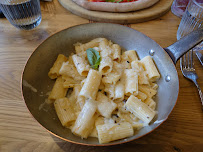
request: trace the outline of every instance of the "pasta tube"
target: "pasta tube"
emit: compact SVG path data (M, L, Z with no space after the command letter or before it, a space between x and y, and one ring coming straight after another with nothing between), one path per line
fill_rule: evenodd
M104 75L105 75L111 72L112 71L113 63L112 59L111 58L107 56L108 57L103 57L101 60L99 68L99 72L103 73L101 74Z
M109 57L111 56L112 52L112 50L110 46L108 45L110 44L108 40L107 39L105 40L100 42L99 45L99 50L101 50L100 55L102 58Z
M113 99L115 95L115 86L111 84L105 84L105 86L104 90L107 94L110 99Z
M65 97L66 93L67 93L67 89L63 87L64 79L63 81L62 77L58 77L56 80L56 81L48 98L50 100L54 100Z
M153 110L155 110L156 106L156 102L151 98L147 98L144 102L146 104Z
M152 58L149 56L147 56L142 59L141 60L142 64L143 62L144 67L147 72L149 80L152 82L153 82L159 79L160 77L160 75L154 63Z
M114 100L117 100L122 101L124 98L125 88L124 83L122 78L121 80L116 83L115 87Z
M106 96L100 92L98 92L96 100L97 102L98 100L97 104L97 108L100 114L106 118L110 118L113 111L116 109L117 105L118 104L116 104L112 101Z
M124 70L125 86L125 95L129 96L133 94L136 95L138 94L138 75L136 71L132 69L126 69Z
M150 108L144 103L139 99L133 95L131 95L128 99L125 105L125 106L127 109L127 110L131 112L137 117L143 121L148 124L149 123L150 123L152 119L153 119L155 115L155 111L154 111Z
M138 91L138 95L136 97L139 99L141 99L141 101L145 101L147 99L147 95L144 93L140 91Z
M58 117L60 121L63 126L70 126L71 122L75 120L77 119L75 118L77 118L75 114L74 109L72 106L72 105L68 99L66 98L60 98L62 99L58 99L54 102L54 106Z
M138 83L141 84L149 84L149 81L147 76L147 72L145 71L144 70L143 64L141 62L137 61L133 61L132 63L131 61L131 65L132 69L136 70L139 74L138 77Z
M95 121L94 129L92 131L89 136L91 137L95 137L98 138L98 135L96 127L97 125L101 125L104 124L104 117L100 116L96 118Z
M73 55L72 58L75 66L78 72L81 76L87 76L90 69L90 67L86 60L81 57L77 55Z
M79 102L77 102L78 100L78 95L81 89L81 86L79 85L75 85L71 94L68 98L68 99L74 108L75 112L77 112L81 110L82 109Z
M72 129L72 132L77 135L81 136L83 138L87 138L90 133L92 130L94 126L94 122L96 118L95 116L94 118L94 115L96 111L97 105L96 107L96 102L93 100L86 100L85 104L82 109L78 116L74 125Z
M138 122L139 120L135 115L129 112L127 113L118 112L117 115L122 119L130 123L131 124L135 123L133 122Z
M92 69L91 69L88 74L87 78L83 86L82 87L81 92L80 90L79 96L95 100L101 80L102 75L97 71Z
M147 95L148 98L152 98L155 94L156 96L157 91L158 90L156 90L151 87L147 85L139 85L139 91L140 91Z
M152 88L153 89L157 90L159 86L157 85L159 84L153 83L150 84Z
M122 54L121 57L121 64L123 65L124 69L131 69L131 66L129 57L124 54Z
M108 74L102 78L102 82L105 84L115 84L120 78L120 74L119 74L115 72L112 72Z
M69 61L63 63L59 72L60 75L62 75L62 77L70 77L77 81L80 81L84 79L86 77L81 76L76 69L74 65L74 64Z
M98 134L99 143L103 144L106 143L116 140L125 138L131 136L133 136L134 132L134 131L131 124L127 122L121 122L123 123L115 124L111 124L107 123L109 124L100 125L96 126L96 127Z
M96 118L95 122L95 126L99 125L103 125L104 123L104 117L100 116Z
M121 58L121 48L118 44L114 44L111 46L113 51L112 57L113 61L115 61L120 62Z
M63 83L63 87L66 88L72 88L76 85L79 84L80 81L77 81L70 77L63 77L64 80L65 78L65 82Z
M59 54L55 62L54 63L53 67L51 68L48 74L48 76L52 79L54 79L58 77L59 75L59 71L64 61L65 62L68 60L67 57L63 56L65 55Z
M74 44L75 46L76 53L79 54L82 52L83 52L90 48L98 47L100 43L100 42L105 41L107 41L107 39L103 38L96 38L92 40L91 41L84 44L78 43Z
M97 129L96 131L96 126L94 126L90 134L89 133L89 137L94 137L98 138Z
M127 59L128 57L130 62L135 61L139 60L138 59L137 55L135 50L129 50L127 51L126 51L122 54L125 56L127 56Z
M116 83L121 77L123 71L123 67L122 64L120 64L114 61L113 64L113 68L111 72L103 77L102 80L103 83L116 84Z

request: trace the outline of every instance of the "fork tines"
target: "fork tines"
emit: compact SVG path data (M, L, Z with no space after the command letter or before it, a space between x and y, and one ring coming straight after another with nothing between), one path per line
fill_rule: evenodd
M190 70L191 71L195 71L193 60L193 50L191 50L187 53L180 59L181 71L184 69Z

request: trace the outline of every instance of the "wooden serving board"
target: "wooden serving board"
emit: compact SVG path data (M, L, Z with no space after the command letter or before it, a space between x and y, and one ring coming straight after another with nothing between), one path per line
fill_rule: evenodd
M170 10L173 0L161 0L157 3L151 7L139 11L124 13L111 13L107 12L91 11L85 9L81 7L75 3L71 0L58 0L62 6L74 14L79 16L93 21L102 22L107 22L125 24L132 23L136 23L148 21L159 17L163 15Z

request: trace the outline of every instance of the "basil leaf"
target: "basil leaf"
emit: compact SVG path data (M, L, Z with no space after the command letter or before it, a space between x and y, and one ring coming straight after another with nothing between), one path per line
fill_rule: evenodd
M99 69L98 68L100 64L100 62L101 56L100 58L99 52L98 52L94 49L92 48L90 48L86 50L87 56L89 63L91 66L91 68L95 69Z

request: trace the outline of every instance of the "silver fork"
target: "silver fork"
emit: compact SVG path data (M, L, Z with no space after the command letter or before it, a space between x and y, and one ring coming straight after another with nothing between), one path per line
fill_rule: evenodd
M180 59L180 65L182 73L184 76L186 78L192 81L193 81L196 86L198 90L202 106L202 111L203 109L203 97L201 89L198 84L197 81L198 77L195 71L193 60L193 51L194 50L190 51L186 54Z

